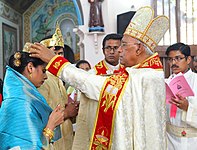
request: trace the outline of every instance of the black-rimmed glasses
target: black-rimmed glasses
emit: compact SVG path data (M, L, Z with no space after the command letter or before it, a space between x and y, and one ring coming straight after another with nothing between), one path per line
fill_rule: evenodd
M112 50L115 52L118 50L119 46L112 46L114 47L110 46L106 46L105 48L104 46L105 51L110 52Z
M176 56L174 58L170 57L167 58L168 62L172 63L173 61L178 62L179 62L183 59L188 57L186 56L184 57Z

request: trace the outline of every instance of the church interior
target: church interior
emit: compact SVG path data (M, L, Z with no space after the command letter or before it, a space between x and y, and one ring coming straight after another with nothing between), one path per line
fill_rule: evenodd
M164 14L170 18L170 28L165 35L156 50L159 54L165 70L166 77L170 75L170 69L167 64L165 52L167 47L171 44L178 42L187 43L191 48L191 53L192 57L197 55L197 39L196 35L197 29L197 2L190 3L185 0L172 0L168 1L160 0L143 0L139 1L129 0L124 0L124 2L117 0L103 0L100 2L103 22L103 29L96 31L90 31L89 25L90 15L90 3L86 0L30 0L26 1L22 0L1 0L0 3L0 48L0 78L3 78L8 57L14 52L22 49L24 44L27 42L39 42L42 38L51 34L54 32L56 23L59 23L65 43L71 47L74 53L75 62L81 59L84 59L90 62L91 66L93 66L103 58L102 47L102 41L105 35L109 33L118 33L123 34L126 27L137 9L143 6L151 6L155 11L155 16ZM190 67L193 68L192 62ZM194 9L188 9L192 7Z
M74 0L0 0L0 150L27 150L31 149L56 150L174 150L197 150L197 144L197 11L197 0Z

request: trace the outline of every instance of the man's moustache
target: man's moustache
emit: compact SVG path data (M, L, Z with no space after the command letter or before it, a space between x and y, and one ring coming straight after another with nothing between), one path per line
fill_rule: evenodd
M172 65L171 67L172 69L175 68L180 68L176 65Z

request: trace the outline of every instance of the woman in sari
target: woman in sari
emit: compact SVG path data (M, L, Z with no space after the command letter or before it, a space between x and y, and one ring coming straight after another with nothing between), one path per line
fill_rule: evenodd
M3 150L11 149L32 150L48 149L52 143L60 138L61 134L59 129L59 125L68 117L68 112L59 105L52 111L43 96L38 92L37 88L41 86L47 78L45 67L46 65L41 59L29 57L29 52L17 52L11 56L9 60L9 66L6 67L6 72L4 80L3 91L3 100L2 105L0 109L0 149Z

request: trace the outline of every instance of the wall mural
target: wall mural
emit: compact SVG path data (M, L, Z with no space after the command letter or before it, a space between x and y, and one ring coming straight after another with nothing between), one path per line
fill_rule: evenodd
M23 17L26 19L28 18L30 23L29 25L30 27L30 32L31 38L30 36L30 41L34 42L39 41L45 37L54 33L55 31L56 22L60 23L59 24L64 38L65 44L69 45L73 50L75 55L75 60L79 60L80 59L80 55L79 48L77 44L79 41L79 37L73 32L73 28L83 24L83 20L80 2L79 0L44 0L46 1L41 1L39 5L38 4L37 0L35 6L39 6L37 9L30 8L31 14L29 17ZM28 16L28 12L24 15Z
M4 23L2 25L2 32L3 42L2 40L3 44L3 55L4 59L3 60L3 66L5 70L5 67L8 63L9 58L16 50L17 52L17 29L11 26Z
M21 25L22 21L22 15L21 15L18 13L13 9L8 6L2 2L0 0L0 16L18 25L18 24Z

